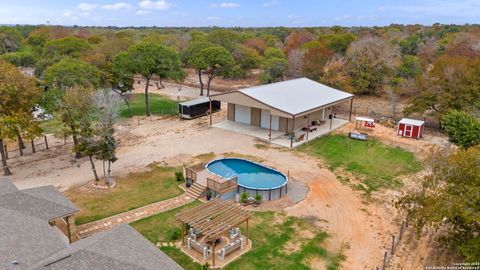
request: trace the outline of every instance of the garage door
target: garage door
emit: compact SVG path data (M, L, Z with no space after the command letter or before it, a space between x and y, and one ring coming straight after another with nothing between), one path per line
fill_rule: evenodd
M251 118L251 108L249 107L236 104L235 105L235 121L247 124L250 124Z
M269 129L270 127L270 111L268 110L262 110L261 113L261 127L264 128ZM272 130L279 130L279 117L277 116L272 116Z

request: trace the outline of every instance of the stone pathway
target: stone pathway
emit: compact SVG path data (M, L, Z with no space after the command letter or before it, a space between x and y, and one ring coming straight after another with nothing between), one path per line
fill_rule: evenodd
M169 199L148 205L126 212L113 216L89 223L77 226L77 234L79 238L84 238L92 235L98 232L104 231L112 228L118 225L133 222L147 217L179 207L193 201L194 199L185 194Z

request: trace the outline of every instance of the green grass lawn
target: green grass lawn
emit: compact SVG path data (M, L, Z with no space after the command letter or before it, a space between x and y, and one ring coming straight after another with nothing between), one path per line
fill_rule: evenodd
M253 244L252 249L237 260L228 265L223 269L293 269L309 269L309 263L319 259L331 270L338 269L340 264L345 259L342 254L330 252L324 248L324 242L328 235L314 225L309 220L292 217L286 217L283 213L265 212L255 212L250 223L249 234ZM179 239L180 233L179 225L173 216L181 210L195 206L199 202L195 202L180 208L174 209L130 224L154 244L160 241L170 241ZM175 247L162 247L161 250L171 257L179 264L187 270L202 269L200 265L194 262L186 255ZM245 232L245 227L240 228Z
M81 211L76 214L76 225L87 223L130 210L146 205L180 195L183 191L178 187L179 183L174 176L175 168L167 167L159 167L152 164L149 171L137 173L131 173L121 179L117 179L117 185L115 188L106 190L94 189L84 186L72 188L64 193Z
M149 93L149 97L150 109L152 115L174 115L178 113L178 102L170 99L167 97L162 95ZM130 95L129 99L132 111L133 116L145 116L145 94L138 93ZM124 104L120 113L120 117L129 117L128 107Z
M54 134L59 134L63 127L63 123L60 121L56 119L52 119L50 120L45 120L38 122L39 127L46 133L49 134L53 133Z
M338 168L342 168L352 173L363 181L363 185L357 185L357 188L362 189L368 194L382 188L389 188L401 186L401 182L396 178L404 174L415 173L422 169L422 164L414 157L413 153L404 150L398 147L393 147L385 145L377 140L365 141L354 140L342 135L328 135L300 146L298 150L323 158L328 165L333 170Z
M179 212L184 209L190 208L202 204L198 201L195 201L184 206L180 207L155 215L146 218L138 221L136 221L130 224L146 238L153 243L179 240L181 237L180 223L176 222L175 215Z

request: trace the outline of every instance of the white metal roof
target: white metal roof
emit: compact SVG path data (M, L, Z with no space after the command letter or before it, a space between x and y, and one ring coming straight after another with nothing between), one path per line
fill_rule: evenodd
M254 99L274 108L292 115L296 115L337 102L353 97L352 94L342 91L333 88L311 80L306 78L300 78L291 80L269 84L243 89L238 91ZM222 96L226 94L218 94Z
M207 97L201 97L199 98L183 102L180 103L180 105L185 106L189 106L196 105L202 103L209 102L209 98Z
M402 118L399 122L401 124L411 125L418 126L424 125L424 121L420 120L410 119L406 118Z

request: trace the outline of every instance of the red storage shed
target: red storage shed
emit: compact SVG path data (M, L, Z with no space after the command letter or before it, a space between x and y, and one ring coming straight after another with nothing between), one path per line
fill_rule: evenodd
M412 119L404 118L399 121L397 129L397 134L403 137L409 137L418 139L422 137L423 137L424 125L424 121Z

